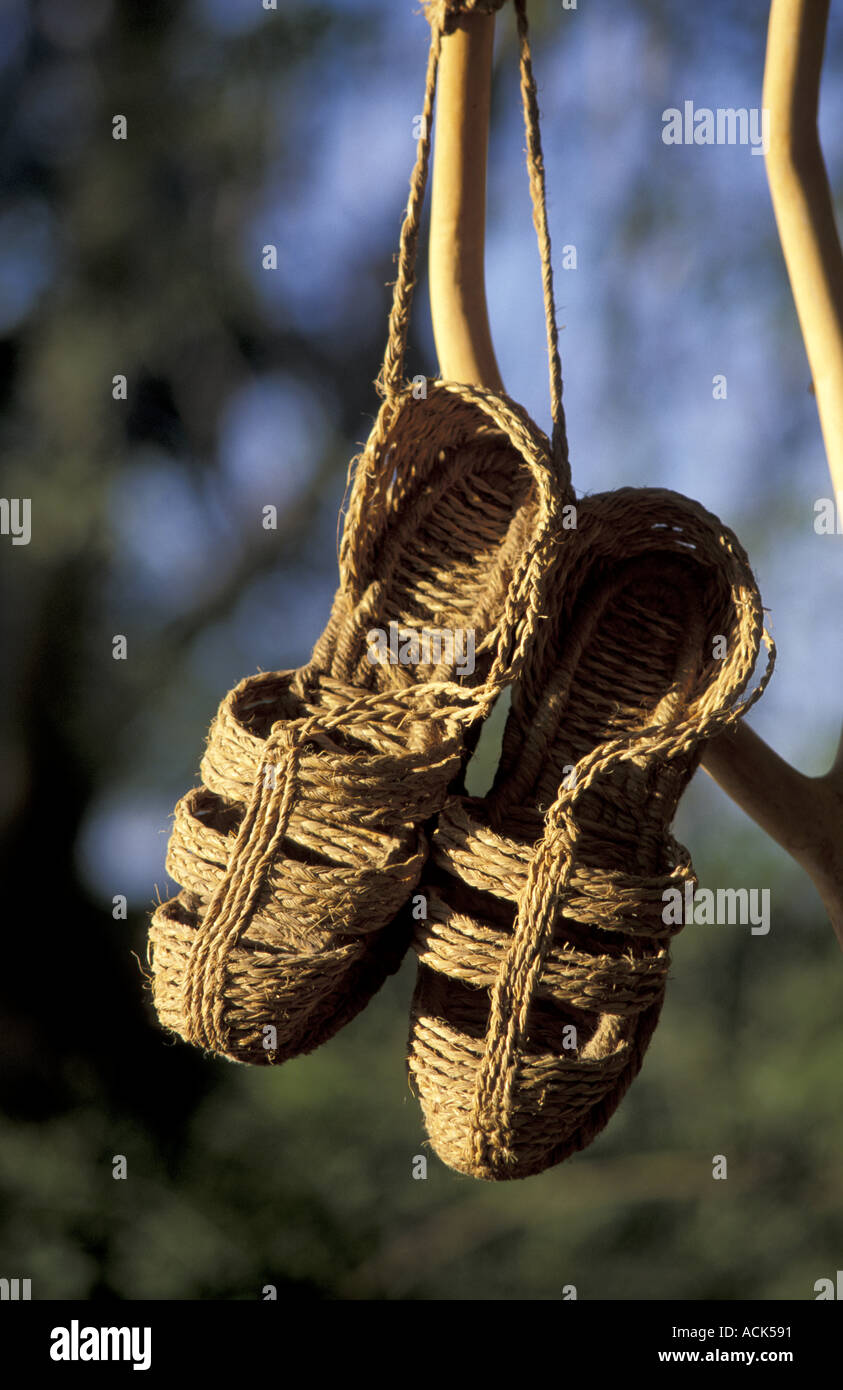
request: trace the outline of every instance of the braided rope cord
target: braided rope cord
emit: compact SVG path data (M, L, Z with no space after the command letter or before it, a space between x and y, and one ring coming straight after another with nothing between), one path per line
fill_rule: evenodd
M555 460L566 476L570 476L566 423L562 400L563 390L555 307L550 237L548 225L545 174L540 132L540 121L536 85L532 67L526 8L526 0L515 0L519 41L521 86L527 141L527 154L534 223L540 250L550 381L551 407L553 426L552 445Z
M398 270L389 322L388 339L379 381L381 391L390 399L401 392L411 308L414 290L421 215L429 171L433 111L442 37L452 32L460 15L478 13L491 14L503 7L507 0L433 0L425 7L432 28L421 129L407 209L401 231ZM537 91L532 66L526 0L515 0L522 100L527 147L527 167L535 230L540 254L550 382L553 458L562 479L571 482L565 418L562 400L563 390L554 295L551 249Z
M197 934L185 982L184 1005L191 1037L209 1043L218 1043L221 1038L226 956L237 943L250 918L273 856L288 827L295 795L296 773L307 728L291 732L281 725L272 744L285 750L280 766L283 776L268 761L260 768L255 783L255 795L241 824L227 868L205 914L202 932Z

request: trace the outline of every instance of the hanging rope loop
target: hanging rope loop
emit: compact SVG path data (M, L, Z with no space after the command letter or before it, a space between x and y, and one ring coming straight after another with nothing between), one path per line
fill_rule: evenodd
M415 284L419 231L429 169L432 117L441 44L442 31L434 25L432 31L427 70L420 136L418 143L416 160L411 177L409 198L401 230L398 258L398 272L394 287L385 355L376 386L380 394L391 400L403 390L403 373L411 306Z
M551 244L547 217L546 186L537 92L532 66L525 0L515 0L520 54L521 91L527 140L527 161L534 222L540 252L550 379L551 410L553 425L552 441L554 460L565 476L570 477L566 424L562 400L563 389L554 296Z
M424 7L432 29L420 134L408 201L401 232L397 276L394 287L387 345L383 363L376 385L379 393L391 402L404 389L403 374L412 299L415 286L420 224L429 170L433 110L442 38L454 32L460 15L495 13L507 0L428 0ZM515 0L529 183L534 222L540 254L550 381L553 461L559 476L570 482L567 434L562 398L563 387L554 298L551 247L546 204L546 188L536 84L532 68L526 0Z

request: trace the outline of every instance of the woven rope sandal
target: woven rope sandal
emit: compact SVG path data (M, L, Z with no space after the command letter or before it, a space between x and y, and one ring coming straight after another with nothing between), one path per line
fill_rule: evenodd
M482 1179L509 1179L535 1175L588 1145L605 1126L639 1069L662 1007L674 925L664 924L665 890L696 882L688 853L668 832L679 798L699 762L703 741L733 725L760 695L770 675L775 649L763 626L760 598L745 554L734 534L696 503L660 489L624 489L580 502L577 535L561 554L551 620L540 635L513 699L494 787L485 799L453 796L439 817L424 881L428 917L415 925L418 978L412 1006L409 1065L434 1150L448 1166ZM763 639L771 654L766 673L752 694L743 699Z
M550 442L517 404L501 393L430 379L421 393L403 377L420 217L429 163L431 121L442 28L433 23L422 129L401 240L387 347L378 387L384 399L368 442L356 465L340 553L340 583L329 622L307 668L248 677L222 700L201 766L202 783L177 804L166 869L183 891L155 909L148 937L154 999L161 1024L190 1042L239 1062L276 1063L316 1048L356 1015L398 963L409 941L397 913L418 884L428 848L423 825L440 810L472 747L479 725L504 687L517 678L546 613L545 593L558 550L566 541L564 510L572 501L554 323L548 319L554 431ZM374 659L373 632L418 644L412 663ZM475 668L470 674L441 641L435 635L458 631L474 636ZM548 240L540 235L547 314L553 315ZM530 165L532 201L545 194Z

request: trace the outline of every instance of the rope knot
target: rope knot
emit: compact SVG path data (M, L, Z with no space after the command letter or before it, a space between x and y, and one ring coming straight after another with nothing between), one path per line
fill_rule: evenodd
M432 27L437 27L445 36L454 33L461 15L479 14L491 15L503 7L507 0L424 0L424 6L427 18Z

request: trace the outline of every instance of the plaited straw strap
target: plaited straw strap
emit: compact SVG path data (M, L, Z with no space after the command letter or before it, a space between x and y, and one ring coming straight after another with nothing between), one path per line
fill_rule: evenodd
M547 814L544 836L531 861L509 949L499 971L493 989L484 1057L478 1074L471 1128L472 1161L480 1167L491 1151L511 1152L510 1118L517 1084L517 1059L524 1038L530 1006L538 987L552 942L554 924L561 905L566 902L577 863L577 843L582 831L574 813L578 802L591 787L625 761L666 760L677 757L735 724L762 695L773 670L771 660L756 689L738 705L700 720L698 716L666 724L676 702L672 691L655 713L655 723L635 736L606 743L579 761L569 782ZM772 639L763 633L768 652L773 652Z
M225 962L247 925L271 863L287 827L296 796L296 777L301 747L308 728L292 731L282 723L267 741L267 754L253 785L253 793L225 871L192 944L184 980L184 1007L189 1029L189 1041L222 1052L226 1045L223 1019Z
M602 1010L610 998L612 1015L632 1017L643 1012L662 997L669 964L668 942L682 924L666 924L652 910L663 905L665 891L697 883L688 852L672 837L667 837L666 854L673 867L660 874L642 875L575 865L567 884L564 908L581 927L589 925L631 938L648 939L657 948L654 954L636 958L629 953L600 955L551 943L534 997L590 1011ZM512 942L511 934L503 927L454 910L432 889L428 895L428 916L416 930L416 950L420 963L452 979L464 980L475 988L493 989ZM500 892L500 883L486 872L480 846L490 833L486 826L470 823L465 854L452 856L435 846L435 862L460 876L460 860L469 867L462 870L463 882ZM440 831L453 829L449 822L459 817L459 802L440 819Z
M420 221L427 181L430 157L432 116L441 46L442 31L437 24L433 24L428 58L420 137L418 143L416 160L411 176L409 197L401 230L398 257L398 272L394 287L385 354L377 385L380 392L391 400L403 390L404 361L415 280Z
M492 13L503 6L504 0L435 0L425 8L432 28L420 135L410 187L410 193L401 232L397 273L389 322L388 340L377 387L390 403L404 390L403 371L415 279L421 214L429 170L433 110L442 38L453 31L460 13ZM550 237L548 228L545 179L537 93L532 67L525 0L515 0L519 43L519 59L527 151L527 164L534 222L540 255L549 364L553 459L561 479L570 483L570 470L562 391L562 377L555 309ZM386 428L388 414L381 427Z
M454 773L456 717L464 712L458 703L435 709L439 730L433 734L430 721L419 721L411 690L387 696L382 692L359 692L334 681L321 682L318 695L322 710L301 720L278 722L265 742L245 731L235 712L238 695L260 687L261 676L243 682L223 702L212 730L202 769L205 785L228 801L244 801L247 808L231 850L223 850L224 866L206 911L197 925L183 974L182 1005L187 1040L217 1052L228 1053L230 1040L225 1016L229 962L260 905L293 815L313 800L313 768L308 774L308 750L323 748L338 757L338 742L345 733L364 737L368 720L385 719L388 705L399 752L393 759L384 753L376 770L370 759L365 782L355 789L358 821L376 835L391 798L402 795L402 806L421 821L429 818L441 804L436 795L438 783ZM183 883L191 870L191 845L197 830L196 806L190 795L178 806L168 869ZM319 784L320 801L339 806L349 794L348 773L333 769L329 787ZM408 745L422 740L428 745L431 766L408 767L413 758ZM439 681L430 687L441 699L443 690L464 697L466 692L456 685ZM215 858L205 831L205 857ZM257 765L250 766L255 747L262 745ZM412 786L401 785L409 773Z
M330 689L323 697L327 712L294 723L279 722L266 741L262 757L251 781L246 812L209 907L195 933L185 971L183 990L184 1012L189 1027L189 1041L218 1052L226 1052L229 1040L223 1018L227 961L249 925L297 803L301 802L300 766L307 743L333 745L332 737L364 725L367 715L374 717L384 708L384 695L375 692L350 695L337 686L332 706ZM233 729L240 733L224 701L209 743L215 756L202 771L208 784L229 795L235 789L230 765L240 750L230 744ZM434 713L443 727L440 737L446 740L460 706L439 707ZM396 692L392 703L399 711L403 703L408 719L414 711L413 691ZM416 800L423 793L426 778L418 773L412 789ZM432 690L452 689L455 696L466 694L460 686L437 683ZM431 814L433 807L422 802L415 808L421 816ZM372 787L374 805L382 799L382 788Z
M519 38L521 86L527 141L527 156L534 223L538 239L541 263L550 378L551 410L553 425L552 445L555 462L564 469L565 476L570 476L570 470L565 418L562 400L562 377L556 320L550 238L547 219L546 190L537 93L532 67L525 0L515 0Z

